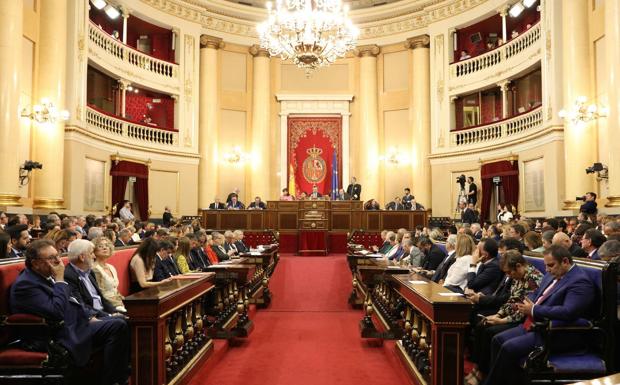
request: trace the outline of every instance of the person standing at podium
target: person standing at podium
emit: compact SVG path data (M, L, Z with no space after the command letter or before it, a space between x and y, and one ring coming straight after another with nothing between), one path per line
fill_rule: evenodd
M356 178L352 176L351 181L351 182L347 188L347 193L351 198L351 200L360 200L361 192L362 188L360 184L358 184Z

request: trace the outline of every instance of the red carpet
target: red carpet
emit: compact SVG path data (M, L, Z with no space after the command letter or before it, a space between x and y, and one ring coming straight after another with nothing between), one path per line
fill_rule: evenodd
M218 385L317 385L343 384L358 385L412 384L393 351L393 343L386 342L382 347L372 346L360 338L358 324L362 316L361 311L351 310L346 301L351 289L351 276L344 255L333 257L303 257L283 256L270 283L273 300L270 308L258 310L254 318L255 329L248 339L237 346L226 346L226 342L218 342L215 353L204 368L197 372L189 385L209 384Z

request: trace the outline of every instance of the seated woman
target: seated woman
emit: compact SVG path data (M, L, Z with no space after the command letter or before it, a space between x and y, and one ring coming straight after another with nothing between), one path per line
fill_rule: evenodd
M118 286L119 282L117 272L114 266L106 262L112 255L114 251L114 247L110 240L104 237L98 237L93 240L95 260L92 269L103 296L120 312L126 313L127 311L123 303L123 297L118 291Z
M364 209L367 210L380 210L380 206L378 202L374 199L371 199L364 204Z
M152 282L157 253L159 249L158 241L152 238L147 238L139 246L134 253L130 262L131 286L131 293L136 292L146 288L158 286L172 280L172 278L167 278L158 282Z
M501 306L497 313L480 319L473 331L474 335L474 349L472 357L477 365L467 377L467 384L478 384L482 378L482 373L489 371L490 355L489 347L494 336L523 322L525 316L518 311L516 304L522 302L527 295L538 289L544 275L526 260L517 250L507 250L500 260L502 270L513 280L510 286L510 295L506 303Z
M213 244L214 244L212 235L208 235L207 238L206 244L204 248L204 250L210 263L213 264L218 264L219 260L216 254L213 249Z
M184 236L179 238L177 242L178 246L174 257L176 263L181 273L184 274L196 271L197 267L193 260L190 252L191 248L190 242L189 238Z
M213 244L208 246L215 254L220 262L231 259L224 247L225 238L223 234L216 232L212 233L212 238Z
M280 200L285 201L290 201L294 200L294 196L290 195L288 188L284 188L283 190L282 188L282 195L280 196Z
M529 251L542 253L545 249L543 245L541 234L533 231L528 231L523 238L524 243L526 247Z
M55 247L59 253L66 253L70 243L77 239L77 233L73 231L68 229L64 229L59 231L55 234L53 239L56 245Z
M467 275L469 266L472 262L472 252L478 252L472 237L466 234L457 234L456 247L454 255L456 259L454 263L450 267L447 273L443 286L455 292L463 293L467 283Z

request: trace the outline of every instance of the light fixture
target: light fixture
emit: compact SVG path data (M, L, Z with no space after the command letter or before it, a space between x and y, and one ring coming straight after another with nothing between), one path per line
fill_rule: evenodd
M275 10L272 9L272 4L268 1L267 6L269 16L267 20L257 26L261 47L267 49L272 56L279 56L284 60L292 59L293 63L299 67L305 69L307 74L319 67L329 65L355 47L359 32L348 17L348 5L343 6L341 0L277 0Z
M90 1L94 7L100 10L104 8L107 4L108 3L104 0L90 0Z
M120 11L116 8L110 5L107 5L105 8L105 12L108 16L111 19L115 19L119 17L120 15Z
M223 154L223 159L227 162L233 164L242 163L251 159L251 155L246 153L242 152L239 146L236 146L232 148L230 152L227 152Z
M566 121L576 125L584 124L601 117L606 117L608 114L608 109L605 107L600 107L593 103L588 105L586 96L579 96L573 105L570 109L562 109L558 115Z
M134 88L130 85L128 85L126 89L126 90L130 92L134 90Z
M515 18L519 16L524 10L524 6L523 5L521 2L517 2L510 8L509 13L511 17Z
M26 108L22 109L21 113L21 117L28 118L39 123L55 123L58 121L65 121L69 119L69 112L66 110L58 110L53 103L46 98L41 100L41 104L33 105L30 111Z
M407 164L409 163L409 158L407 154L398 150L396 147L390 147L385 155L379 156L379 160L392 164L392 165Z
M523 0L523 5L527 8L529 8L536 3L537 0Z

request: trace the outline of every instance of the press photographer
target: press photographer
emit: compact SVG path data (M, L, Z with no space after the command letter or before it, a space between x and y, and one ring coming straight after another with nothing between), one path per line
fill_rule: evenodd
M576 197L576 201L585 201L580 207L580 212L582 212L589 215L593 215L597 213L597 203L595 202L597 195L593 192L587 192L584 196L580 197Z

